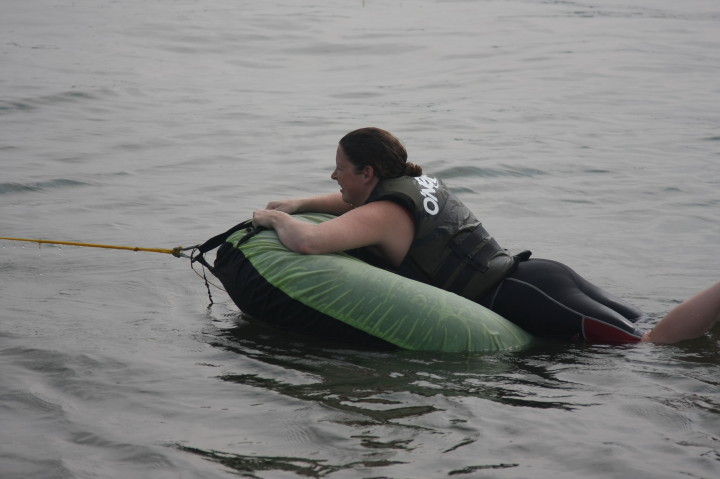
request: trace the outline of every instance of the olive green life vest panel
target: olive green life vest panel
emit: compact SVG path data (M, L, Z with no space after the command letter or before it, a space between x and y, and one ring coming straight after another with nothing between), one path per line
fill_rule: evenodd
M516 260L492 238L473 214L439 179L425 175L418 177L402 177L380 181L367 202L386 200L395 202L408 210L415 222L415 238L406 257L401 265L399 272L409 277L455 293L472 300L478 300L489 290L507 276L515 268Z

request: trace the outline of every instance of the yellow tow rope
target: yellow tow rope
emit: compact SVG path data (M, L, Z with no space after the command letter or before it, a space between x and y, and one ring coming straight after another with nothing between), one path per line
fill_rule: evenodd
M195 247L185 248L179 246L172 249L146 248L138 247L95 244L62 241L58 241L38 239L0 237L0 240L29 242L42 244L68 245L73 246L88 247L125 250L171 254L177 257L185 256L182 252Z

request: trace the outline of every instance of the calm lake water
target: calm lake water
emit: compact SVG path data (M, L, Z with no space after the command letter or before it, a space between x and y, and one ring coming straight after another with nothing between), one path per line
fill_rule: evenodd
M351 129L374 124L392 131L406 143L412 161L447 180L506 248L531 248L535 256L562 260L596 283L645 309L655 321L685 297L720 279L720 7L716 0L662 0L310 1L172 0L105 2L57 0L4 0L0 12L0 235L160 248L195 245L239 222L273 199L336 191L330 176L337 140ZM224 293L214 288L212 307L204 284L185 260L168 255L0 241L0 472L2 478L501 478L716 478L720 476L720 333L674 346L541 343L526 351L491 355L451 355L367 350L276 330L243 316Z

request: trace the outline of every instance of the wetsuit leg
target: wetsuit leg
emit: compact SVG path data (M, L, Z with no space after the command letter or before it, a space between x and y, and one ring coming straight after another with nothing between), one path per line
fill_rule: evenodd
M638 342L643 334L632 324L644 315L641 311L604 291L586 280L562 263L541 259L531 259L520 263L515 271L481 299L480 303L538 337L581 339L600 342Z

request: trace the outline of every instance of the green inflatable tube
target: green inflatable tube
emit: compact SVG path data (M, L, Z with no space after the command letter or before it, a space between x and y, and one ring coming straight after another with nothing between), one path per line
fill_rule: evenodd
M496 352L522 349L532 343L531 335L489 309L457 295L370 265L347 254L307 255L291 252L282 245L274 231L266 230L241 243L246 231L242 230L231 235L218 252L213 273L220 278L234 301L242 310L253 316L274 322L272 307L288 299L303 310L291 322L307 324L306 334L323 333L312 329L314 314L336 321L400 348L417 351L470 352ZM327 220L332 216L317 214L303 214L296 217L315 223ZM263 289L257 289L252 281L264 283ZM283 315L293 314L291 309L285 308ZM239 268L252 273L238 274Z

